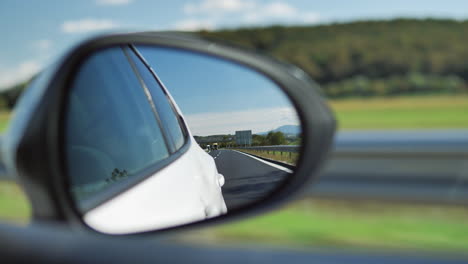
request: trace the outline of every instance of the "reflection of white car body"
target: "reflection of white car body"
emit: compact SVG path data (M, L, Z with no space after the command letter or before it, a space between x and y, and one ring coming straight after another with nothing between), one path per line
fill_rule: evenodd
M84 217L86 223L92 227L102 232L117 234L118 233L127 233L165 228L192 222L224 214L227 210L221 191L221 187L224 183L224 177L218 172L213 158L197 145L195 141L190 135L191 145L188 151L177 160L137 185L98 207L87 212Z
M221 189L224 183L224 176L218 173L213 157L204 151L196 142L188 128L186 123L180 125L185 126L187 133L184 152L176 159L140 182L113 197L109 200L85 212L84 219L87 224L100 232L118 234L147 231L180 225L217 216L227 212ZM181 111L166 89L167 96L178 114L182 116Z

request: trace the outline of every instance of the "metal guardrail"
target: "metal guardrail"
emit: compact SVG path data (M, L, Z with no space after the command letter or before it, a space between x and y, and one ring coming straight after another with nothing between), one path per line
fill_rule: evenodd
M320 174L319 180L307 187L305 194L323 197L343 197L373 199L408 200L426 202L435 202L468 204L468 130L425 130L421 131L372 131L342 132L337 135L330 158Z
M304 195L333 198L350 198L379 199L468 204L468 130L413 130L411 131L367 131L341 132L337 134L329 160L322 170L318 180L306 188ZM298 146L264 146L262 147L250 147L250 149L259 150L291 151L298 152Z

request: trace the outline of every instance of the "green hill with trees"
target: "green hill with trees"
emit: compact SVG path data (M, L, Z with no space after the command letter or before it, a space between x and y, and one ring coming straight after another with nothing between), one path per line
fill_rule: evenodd
M331 98L378 96L438 93L450 94L467 93L468 69L468 21L442 20L428 19L424 20L408 19L397 19L386 21L368 21L312 26L275 26L260 28L229 29L210 32L204 30L198 33L205 37L226 41L257 51L272 55L282 60L298 65L314 78L324 89L327 96Z
M334 98L431 94L468 94L468 21L432 19L397 19L385 21L365 21L309 26L276 26L253 28L230 29L198 32L201 36L226 42L274 56L282 60L299 66L312 76L323 88L327 97ZM24 88L25 84L18 84L12 89L0 93L0 107L11 108L19 94Z

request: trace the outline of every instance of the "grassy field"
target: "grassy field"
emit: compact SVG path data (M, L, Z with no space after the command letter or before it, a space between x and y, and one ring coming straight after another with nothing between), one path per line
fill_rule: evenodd
M19 186L19 185L14 182L6 181L0 181L0 220L20 225L24 225L28 223L31 214L31 210L30 205L25 195ZM5 111L0 111L0 131L5 131L8 125L8 120L9 122L12 113Z
M468 128L468 96L428 96L410 97L405 97L356 99L334 100L329 102L336 115L339 125L339 130L362 129L429 129L434 128L438 129L451 128ZM4 111L0 113L0 131L4 131L7 126L10 115L10 113Z
M429 129L434 128L438 129L453 128L468 128L468 96L422 96L418 97L399 97L391 98L351 99L347 100L331 101L331 106L336 114L340 130L359 129Z
M31 209L28 201L25 195L22 191L20 187L16 183L8 181L0 181L0 218L1 220L21 225L25 225L30 219Z
M368 201L336 201L312 199L305 199L294 203L283 209L267 215L236 223L207 229L189 234L186 239L196 239L200 242L200 237L210 237L210 243L229 243L240 244L259 243L303 248L313 246L341 248L354 248L435 251L468 251L468 209L460 206L414 205L376 202Z
M333 201L306 199L294 203L289 206L270 214L249 220L193 232L180 238L209 243L270 244L304 247L316 246L325 247L404 249L447 251L468 251L468 209L463 207L428 205L389 204L370 201L353 202L349 201ZM387 99L354 99L330 102L335 111L342 130L351 129L423 129L468 128L468 97L411 97ZM0 183L0 218L20 224L28 223L30 208L24 196L14 183ZM6 127L9 113L0 113L0 129Z
M6 111L0 111L0 132L3 131L5 131L8 125L8 122L11 116L11 113Z

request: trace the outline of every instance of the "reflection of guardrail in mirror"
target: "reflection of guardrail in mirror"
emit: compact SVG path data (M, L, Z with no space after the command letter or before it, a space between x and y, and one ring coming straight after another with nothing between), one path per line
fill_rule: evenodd
M234 147L234 149L256 156L265 159L269 161L274 162L289 168L294 168L294 166L297 162L300 150L300 146L296 145L275 145L271 146L260 146L238 147Z
M299 152L300 146L294 145L277 145L275 146L256 146L246 147L242 147L242 149L247 149L263 151L275 151L291 153L295 153Z

